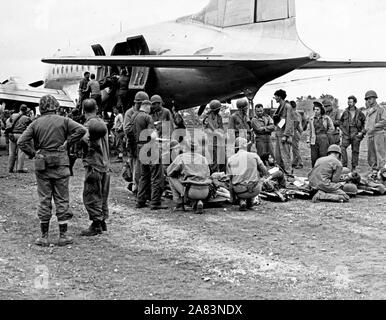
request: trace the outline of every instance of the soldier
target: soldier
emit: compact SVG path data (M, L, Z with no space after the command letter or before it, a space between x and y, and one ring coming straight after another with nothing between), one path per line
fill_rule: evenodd
M162 99L159 95L153 95L150 100L152 104L151 113L155 127L157 130L159 137L163 138L170 139L174 127L173 122L173 117L171 111L163 107L164 103Z
M87 87L88 83L90 80L90 71L89 73L88 71L84 73L84 78L80 81L79 88L79 101L78 101L80 108L82 107L83 103L83 101L89 98L89 91L87 91Z
M329 140L329 144L331 145L333 144L340 145L340 133L339 129L340 121L340 117L338 109L334 109L330 100L328 99L324 99L322 103L325 109L326 113L327 116L332 120L334 127L334 131L328 134Z
M88 130L88 134L82 138L83 147L83 162L85 169L85 177L83 195L83 202L92 222L88 229L81 232L81 236L94 236L102 233L102 231L107 231L106 221L109 215L108 208L108 199L110 186L109 165L109 149L108 132L107 127L103 120L97 116L97 105L94 99L84 100L83 107L85 113L86 121L84 125Z
M95 74L91 74L90 79L90 80L87 85L86 90L90 95L90 98L95 100L97 104L98 108L98 113L101 114L102 114L103 110L102 109L102 98L100 85L96 78Z
M150 193L151 205L151 210L167 209L167 207L161 205L163 174L163 169L160 161L159 146L153 144L157 144L156 139L158 136L155 129L152 117L149 115L151 110L152 105L151 101L146 100L142 102L141 107L134 122L134 131L136 139L138 159L139 159L141 176L140 177L137 198L137 203L136 208L142 208L147 206L146 202ZM140 152L144 149L156 154L150 154L150 160L148 157L148 152Z
M8 170L9 168L9 173L13 173L16 160L17 160L17 173L27 173L27 171L24 167L25 154L17 148L17 142L21 135L27 128L32 121L30 117L27 114L28 109L26 105L20 105L20 112L14 114L10 116L7 122L7 135L10 142L9 145L9 163Z
M294 134L294 122L293 109L291 105L285 100L287 96L286 92L280 89L275 92L274 97L275 101L280 104L275 113L273 118L276 128L276 141L275 158L280 166L283 168L286 174L291 174L291 150L292 142Z
M122 108L118 106L119 107L114 107L113 110L115 116L114 120L114 124L112 128L115 138L115 142L114 144L119 154L118 155L118 162L123 162L123 146L124 138L123 121Z
M203 121L204 131L206 135L207 139L205 141L211 158L210 165L210 170L212 175L215 172L225 172L225 151L224 130L222 117L219 113L221 109L221 102L217 100L210 101L209 107L210 109L207 115Z
M349 202L349 197L341 188L346 182L340 182L343 167L340 161L341 155L341 148L337 145L331 145L328 149L328 155L317 160L314 167L308 176L311 189L315 194L312 200L314 202L322 201L341 202Z
M85 128L71 119L62 117L56 114L59 104L55 98L49 94L40 99L39 108L41 116L30 125L19 139L18 144L19 148L28 155L30 159L35 158L35 168L37 184L37 189L40 201L38 209L38 215L40 220L42 236L35 241L36 244L42 246L49 246L48 237L49 226L52 215L52 199L54 200L56 209L56 214L59 224L60 235L58 245L62 246L73 243L73 239L66 235L67 229L67 224L73 215L70 211L69 204L69 179L70 175L69 164L69 158L67 152L67 146L75 143L81 139L86 132Z
M371 168L376 172L383 168L386 163L386 108L379 106L376 100L378 98L376 92L371 90L366 93L365 97L366 103L368 107L366 115L365 131L368 137L368 163Z
M329 144L329 135L333 133L334 127L332 120L325 114L325 110L322 104L318 101L314 101L313 104L314 115L309 120L309 137L307 142L310 146L311 150L311 163L313 168L318 159L327 155Z
M366 118L364 114L356 107L357 99L355 96L348 96L348 106L343 113L340 119L340 129L342 133L342 141L341 145L342 151L342 163L343 167L347 167L348 162L347 149L351 144L352 150L352 171L355 171L359 161L359 157L360 143L364 137L365 131L365 122Z
M185 204L189 199L193 204L193 209L196 214L203 214L204 201L209 197L209 185L211 184L210 175L210 171L208 163L205 157L198 153L196 153L197 146L192 140L188 141L184 140L182 148L183 149L183 153L177 156L173 163L168 167L167 172L169 179L169 183L173 196L174 207L172 211L185 211Z
M302 158L300 152L299 145L303 131L302 118L301 114L297 111L297 106L295 101L290 101L291 106L293 107L294 117L294 134L292 144L292 152L293 156L292 163L292 167L296 169L302 169L303 167L303 163Z
M230 116L229 122L228 129L233 130L235 134L235 138L238 138L240 136L246 138L249 144L248 151L250 150L252 137L251 134L251 127L250 127L248 114L249 104L248 100L245 98L243 99L239 99L236 104L238 110Z
M247 149L247 140L240 137L236 139L236 147L239 151L230 158L227 165L228 170L228 174L230 177L231 190L234 195L239 201L239 210L242 211L252 208L253 204L253 199L260 193L262 185L261 177L268 175L268 172L261 159L256 153L248 152Z
M124 113L128 108L129 101L128 100L128 94L130 78L128 77L126 69L122 69L120 77L119 77L117 85L118 89L117 93L118 95L118 100L117 105L123 108Z
M133 107L126 111L124 115L123 128L125 135L127 138L128 164L127 166L131 171L131 175L133 179L133 184L132 190L135 194L138 188L140 176L140 169L137 152L137 147L134 134L132 129L134 124L135 117L138 115L139 109L143 101L150 99L147 93L140 90L135 96L134 104Z
M263 105L257 104L255 107L255 116L252 120L252 128L254 132L255 137L255 141L257 153L260 157L264 154L267 153L273 154L273 148L271 138L271 134L275 129L274 123L272 118L268 115L264 113Z

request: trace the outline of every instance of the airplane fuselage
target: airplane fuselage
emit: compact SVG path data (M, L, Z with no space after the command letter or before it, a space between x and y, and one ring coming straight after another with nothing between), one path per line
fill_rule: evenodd
M178 68L151 68L146 88L147 93L161 95L167 103L172 103L178 108L183 109L206 104L213 99L225 100L241 94L253 97L261 86L268 82L293 70L309 62L312 51L301 43L296 32L296 22L295 18L276 21L244 25L226 28L219 28L205 24L183 20L172 21L121 33L80 46L61 50L59 55L68 56L92 56L96 54L90 46L98 43L107 55L124 55L124 52L117 50L117 44L124 45L128 38L142 36L146 42L150 55L218 55L237 58L245 58L248 62L241 65L230 65L226 67ZM52 65L47 75L46 88L66 89L73 98L77 98L78 84L85 70L98 71L96 67Z

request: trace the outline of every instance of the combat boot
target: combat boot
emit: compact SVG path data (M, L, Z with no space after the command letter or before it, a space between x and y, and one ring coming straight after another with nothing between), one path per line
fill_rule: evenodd
M102 221L101 222L101 228L103 232L107 232L107 225L105 220L104 220Z
M196 204L194 209L194 213L197 214L203 214L203 208L204 206L202 201L200 199Z
M65 246L73 243L73 238L67 235L66 236L67 228L67 224L59 224L59 228L60 234L58 244L58 246Z
M35 243L36 245L45 247L49 246L48 236L49 226L49 222L45 222L47 223L42 223L40 224L42 236L40 238L36 239Z
M83 236L88 236L86 237L95 236L103 233L100 221L93 221L89 228L85 230L82 231L80 235Z
M247 204L246 200L242 199L240 199L239 210L240 211L247 211Z

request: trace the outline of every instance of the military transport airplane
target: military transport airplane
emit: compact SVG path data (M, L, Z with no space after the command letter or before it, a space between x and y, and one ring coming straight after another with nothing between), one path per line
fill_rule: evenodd
M102 39L93 44L87 43L84 48L75 47L72 52L65 48L52 57L41 60L52 65L45 81L45 88L66 89L74 100L77 96L78 83L85 69L96 73L99 80L113 71L118 72L123 68L129 68L131 76L129 88L132 92L144 89L151 94L158 94L165 98L167 106L174 106L179 109L201 106L201 112L210 100L215 99L226 101L239 96L245 96L251 99L264 84L296 69L386 67L386 62L359 62L319 61L320 56L304 44L299 37L296 28L295 0L210 0L209 4L199 13L183 17L176 20L128 31L125 36L121 33Z

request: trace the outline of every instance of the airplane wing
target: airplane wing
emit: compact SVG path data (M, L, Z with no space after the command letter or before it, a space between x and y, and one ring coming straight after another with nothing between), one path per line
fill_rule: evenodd
M300 69L336 69L349 69L356 68L354 69L361 68L385 68L386 66L386 61L333 61L329 61L317 60L309 63L297 69Z
M64 107L75 108L75 104L67 94L63 90L45 89L39 89L31 87L29 88L19 88L14 86L0 85L0 100L4 100L17 101L23 103L30 103L39 104L40 98L45 95L50 94L54 96L59 102L60 106Z
M103 56L81 57L72 56L70 57L60 57L46 58L42 59L42 62L51 64L68 65L105 66L111 66L115 65L120 66L124 65L126 66L141 67L141 66L161 68L185 68L208 67L224 67L238 64L259 63L264 64L265 62L278 61L288 61L301 59L312 60L311 57L289 59L284 57L268 55L261 55L251 58L250 56L245 58L241 57L236 58L230 57L226 57L219 55L153 55L127 55L125 56Z

